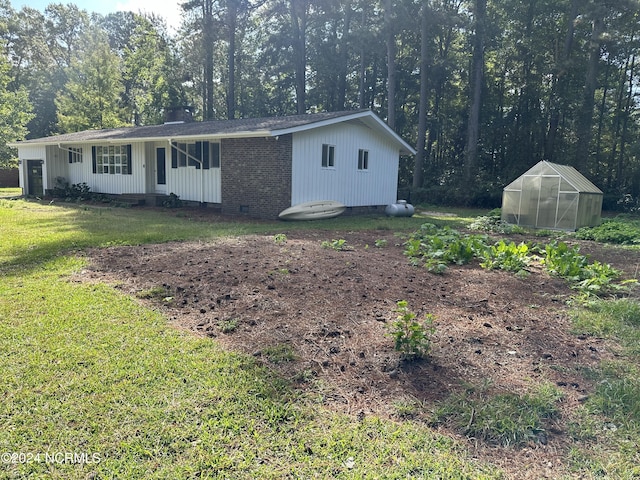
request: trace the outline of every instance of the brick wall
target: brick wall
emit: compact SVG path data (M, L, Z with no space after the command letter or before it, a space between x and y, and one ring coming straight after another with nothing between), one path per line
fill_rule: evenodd
M19 187L19 172L17 168L12 169L0 169L0 188L13 187Z
M291 205L292 145L291 134L273 138L223 139L221 146L221 165L222 211L229 214L242 214L256 218L275 219L280 212Z

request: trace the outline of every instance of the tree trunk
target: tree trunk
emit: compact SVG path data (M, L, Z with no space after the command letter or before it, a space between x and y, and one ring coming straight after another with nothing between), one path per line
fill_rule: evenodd
M235 119L236 109L235 74L236 37L236 33L238 12L238 6L235 0L229 0L227 8L227 18L228 38L228 56L227 60L228 76L227 103L227 119Z
M214 43L213 20L213 0L205 0L203 3L203 43L204 65L204 110L203 114L205 120L214 119L214 83L213 79L214 73Z
M551 110L549 122L549 126L545 143L544 158L549 161L553 161L562 104L563 104L567 85L567 63L571 54L573 43L575 28L575 21L578 15L578 6L579 0L572 0L570 10L567 19L567 31L561 56L558 60L556 68L555 76L552 87L550 106Z
M395 129L395 118L396 106L395 102L396 96L396 41L393 25L392 9L393 10L392 0L384 0L384 14L386 34L387 64L387 92L388 102L387 123L391 129Z
M293 40L294 63L296 94L296 106L298 115L306 113L306 28L307 0L291 0L291 13Z
M424 2L421 21L421 43L420 54L421 58L420 69L420 88L419 109L418 132L417 144L416 148L417 152L414 161L414 169L412 186L414 190L423 187L424 179L423 172L424 168L427 121L427 112L428 78L427 72L428 66L428 19L429 7L427 2Z
M631 61L629 72L627 93L623 119L623 123L622 134L620 140L620 149L616 171L616 181L618 189L625 190L628 186L622 181L627 179L623 177L626 146L626 142L629 128L629 120L632 116L632 104L634 92L634 81L635 59L635 55L633 55Z
M482 103L482 98L484 66L484 28L486 12L486 0L475 0L475 33L471 75L471 102L468 122L467 139L464 158L464 180L469 187L477 168L478 145L480 130L480 115Z
M604 28L603 20L597 12L592 24L589 60L585 82L582 104L579 110L577 122L577 140L576 155L574 161L574 166L580 171L586 169L592 137L593 115L595 103L595 93L597 85L597 79L598 67L600 59L601 39Z
M351 21L353 12L351 6L351 1L347 1L345 5L345 13L343 27L342 37L339 50L339 67L337 89L337 106L339 110L344 110L346 106L347 79L349 58Z

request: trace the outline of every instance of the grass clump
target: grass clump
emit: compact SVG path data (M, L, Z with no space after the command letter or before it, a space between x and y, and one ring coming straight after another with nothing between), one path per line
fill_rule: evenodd
M453 396L441 403L434 413L433 422L437 424L447 424L466 436L493 444L505 446L520 446L530 441L545 441L545 423L558 415L557 403L562 397L561 392L552 385L544 384L534 392L521 395L510 393L491 396L483 394L473 396L473 391Z
M219 327L222 333L227 334L229 334L235 332L238 328L240 324L239 320L236 318L231 318L224 320L219 323Z
M295 360L295 352L292 347L288 344L283 343L278 345L269 346L264 348L261 353L271 362L276 363L290 362Z
M627 297L613 300L594 299L582 304L581 308L577 308L572 311L572 318L573 328L576 333L591 335L595 337L616 338L634 355L640 355L640 303Z

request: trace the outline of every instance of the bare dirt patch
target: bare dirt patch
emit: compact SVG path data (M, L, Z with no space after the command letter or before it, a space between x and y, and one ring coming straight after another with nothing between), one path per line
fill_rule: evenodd
M128 293L153 297L145 301L164 312L176 326L213 338L226 348L252 355L302 388L319 393L328 406L352 415L380 415L398 418L398 404L408 403L422 404L427 412L438 401L471 385L484 385L489 393L524 392L543 382L551 382L563 391L563 417L587 397L593 386L580 374L582 367L596 365L613 354L606 340L572 333L565 303L572 292L564 281L535 270L524 280L506 272L481 270L477 265L452 266L441 276L410 265L403 253L403 239L386 230L336 234L349 248L343 252L321 247L321 241L332 239L330 232L286 232L286 242L278 244L272 236L249 236L206 243L192 242L98 249L89 252L90 265L81 275L83 279L113 282ZM517 450L477 445L477 456L497 464L513 478L554 478L560 471L569 442L562 419L550 426L546 440ZM387 331L397 315L394 311L399 300L405 300L417 315L434 314L436 331L430 359L417 362L402 362ZM583 242L583 252L632 274L640 263L640 252ZM273 352L293 352L294 360L274 358ZM384 248L374 246L381 240L387 241Z

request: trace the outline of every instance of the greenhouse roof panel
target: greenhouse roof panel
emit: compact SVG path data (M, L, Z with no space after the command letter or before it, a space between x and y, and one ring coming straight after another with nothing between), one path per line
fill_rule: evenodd
M541 161L505 187L505 190L518 191L522 189L522 179L525 177L548 176L556 176L561 177L564 181L562 182L563 186L562 190L565 191L565 186L570 185L574 191L586 193L602 194L602 191L591 182L573 167L570 166L557 164L545 161Z

